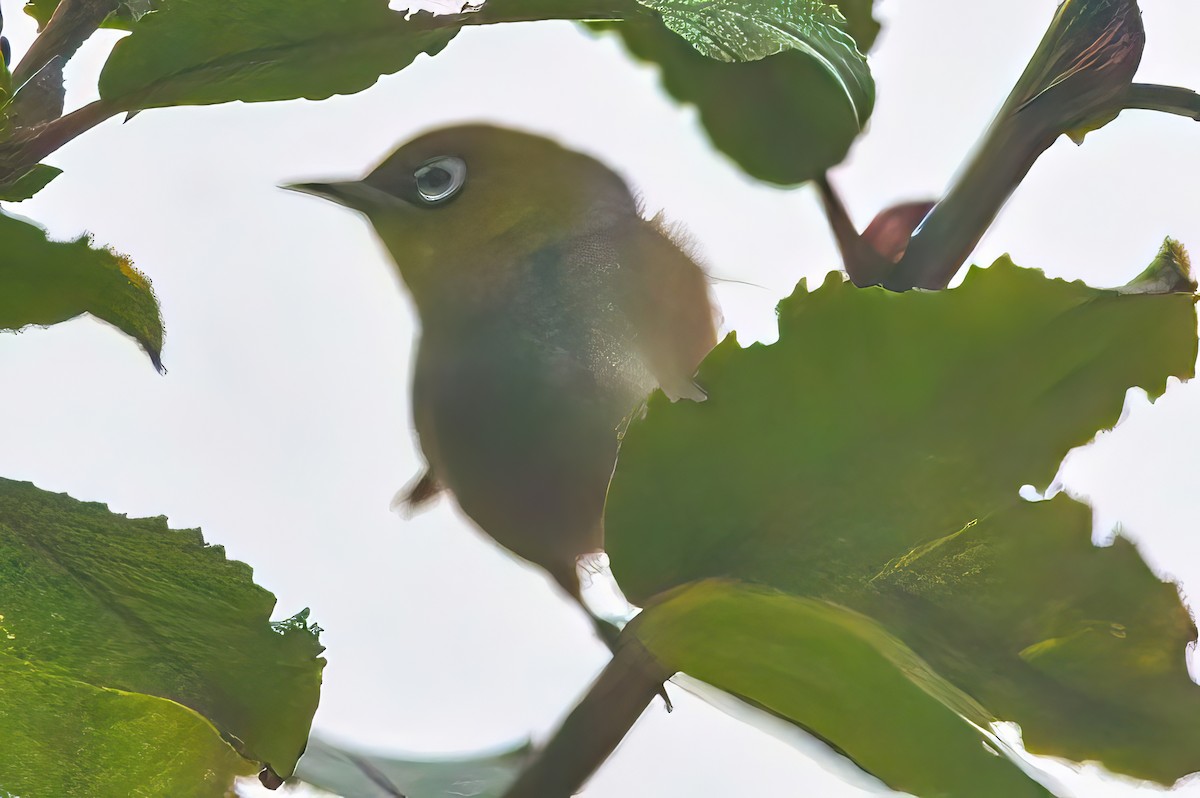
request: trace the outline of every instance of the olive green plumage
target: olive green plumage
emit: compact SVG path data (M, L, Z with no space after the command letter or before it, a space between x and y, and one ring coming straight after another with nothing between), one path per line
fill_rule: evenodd
M413 383L413 418L428 470L406 494L405 501L414 507L447 488L470 518L501 545L546 569L567 592L578 599L577 557L603 548L602 509L622 424L656 386L673 397L704 398L691 379L698 364L715 343L713 313L703 272L656 220L646 221L624 181L598 161L536 136L490 126L472 125L435 130L402 146L361 181L291 185L365 213L392 256L415 302L421 324Z

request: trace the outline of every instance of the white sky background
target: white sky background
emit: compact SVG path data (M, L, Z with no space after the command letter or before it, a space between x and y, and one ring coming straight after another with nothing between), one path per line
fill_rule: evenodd
M66 172L34 199L11 208L67 239L84 231L129 254L153 280L169 327L161 378L134 344L90 318L0 339L7 419L0 473L136 516L166 514L174 527L202 526L206 538L254 567L257 581L278 595L281 618L309 605L329 651L317 731L374 748L438 753L475 750L550 732L607 659L584 618L539 575L483 540L446 502L409 523L388 512L389 499L419 468L410 430L407 387L413 320L389 262L362 219L327 204L276 189L278 183L307 178L359 176L399 143L432 126L481 118L531 129L602 158L695 235L713 274L764 286L716 285L726 321L744 340L774 338L773 304L802 277L819 278L839 261L812 191L769 189L744 177L708 146L692 110L677 108L661 94L654 71L630 63L613 39L596 39L563 22L466 29L448 48L357 95L329 100L147 111L125 125L113 119L48 158ZM939 194L1020 72L1054 11L1053 0L978 3L959 0L883 0L884 35L871 58L880 97L869 131L834 177L860 226L888 203ZM1063 139L1037 164L973 259L984 264L1009 251L1018 263L1099 285L1123 284L1147 265L1167 233L1200 252L1200 125L1174 117L1129 112L1078 148ZM1200 387L1177 385L1154 407L1135 397L1122 427L1072 457L1062 473L1069 489L1094 497L1107 525L1120 520L1154 566L1200 595L1200 490ZM658 702L586 790L587 796L858 796L866 794L794 750L676 691L677 711L668 717ZM1200 87L1200 7L1192 0L1143 0L1149 42L1139 80ZM94 97L95 75L116 33L102 32L68 68L70 106ZM1087 779L1073 781L1082 796L1149 795L1148 789ZM14 2L5 0L6 32L20 55L33 33ZM1200 797L1200 782L1178 793Z

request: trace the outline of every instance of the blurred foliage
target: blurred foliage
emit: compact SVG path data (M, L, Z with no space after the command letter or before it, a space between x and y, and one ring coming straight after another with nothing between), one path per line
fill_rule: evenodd
M72 242L49 241L44 230L24 220L0 212L0 294L0 330L17 330L30 325L52 325L88 312L138 341L157 368L161 368L160 357L164 333L158 305L150 281L133 266L129 258L110 250L93 248L86 236Z
M31 484L0 479L0 664L15 677L0 695L0 789L29 798L63 795L65 760L73 772L93 771L98 785L114 784L126 762L130 771L123 791L78 788L80 796L128 794L149 766L189 779L163 790L149 789L148 795L196 795L191 775L213 769L201 782L226 790L225 775L266 767L286 778L301 755L317 703L323 662L317 627L307 624L307 611L278 624L270 621L275 597L252 582L250 567L225 559L223 548L205 544L198 530L169 530L163 518L132 519L109 512L105 506L39 490Z
M916 654L925 670L980 703L981 711L968 713L900 665L923 689L979 725L996 718L1021 723L1029 749L1079 761L1096 760L1117 771L1166 783L1200 768L1200 691L1188 676L1183 650L1197 635L1175 587L1156 578L1124 540L1105 550L1093 548L1088 508L1066 498L1030 504L1016 495L1023 484L1048 485L1067 451L1116 423L1129 385L1160 395L1169 376L1191 377L1196 359L1195 283L1187 282L1184 293L1152 294L1098 289L1046 278L1003 259L987 270L973 269L959 289L933 293L857 289L834 274L812 294L803 285L779 307L780 341L741 349L729 338L704 363L697 380L708 393L707 402L670 404L659 395L625 437L606 508L606 536L615 574L632 601L652 604L639 628L662 631L655 613L681 614L660 593L716 577L778 589L789 597L826 601L863 613ZM758 594L735 586L720 589L721 620L687 646L659 631L639 635L647 646L694 676L697 671L812 730L862 762L874 750L875 720L852 729L833 727L773 681L734 674L720 651L738 651L755 672L781 661L776 650L795 604L763 609ZM936 746L920 758L924 784L893 763L875 772L894 786L945 795L980 795L956 786L952 758L935 770ZM798 654L780 678L807 680ZM923 740L927 730L917 723L905 733ZM745 656L750 638L761 641L754 658Z
M446 758L434 760L372 754L332 744L314 736L297 766L296 779L340 795L364 798L393 796L398 793L411 798L431 798L435 796L471 796L475 798L499 798L531 758L533 747L525 745L471 758Z

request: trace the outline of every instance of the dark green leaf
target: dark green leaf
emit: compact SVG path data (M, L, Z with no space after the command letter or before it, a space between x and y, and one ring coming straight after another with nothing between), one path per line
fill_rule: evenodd
M41 228L0 212L0 316L0 330L16 330L29 325L51 325L88 312L139 341L157 368L161 369L160 356L164 334L158 306L149 280L133 267L129 258L109 250L92 248L86 236L72 242L51 242Z
M132 519L109 512L105 506L41 491L29 484L0 479L0 610L3 614L0 654L28 668L31 690L53 690L46 680L55 677L80 685L78 694L64 695L63 701L97 705L90 711L119 713L113 716L57 717L61 733L41 742L49 746L59 737L66 756L72 741L88 741L92 722L111 726L124 712L137 720L129 730L151 723L144 713L162 713L161 705L150 700L131 704L99 703L87 689L133 693L173 701L205 717L247 761L264 764L286 778L303 750L318 698L322 660L316 627L307 625L305 612L283 623L270 623L275 597L252 582L249 566L226 560L222 547L205 545L198 530L169 530L163 518ZM4 714L30 715L29 720L7 722L35 730L50 721L32 719L39 706L12 705L6 691ZM191 794L184 788L147 794ZM176 714L171 724L193 723ZM104 743L100 740L95 755L102 755Z
M410 798L468 795L478 798L499 798L529 760L533 749L527 745L469 759L424 760L367 753L328 743L318 738L312 738L297 768L297 778L315 786L346 796L384 795L383 784Z
M593 23L593 28L615 30L635 58L660 65L664 89L679 102L695 105L713 144L753 177L786 186L814 178L843 159L868 118L874 104L874 86L866 62L830 7L795 0L782 8L770 3L687 3L674 1L646 4L663 12L676 34L654 19L637 19L616 23Z
M939 673L982 703L996 717L1021 723L1025 745L1033 752L1079 761L1096 760L1115 771L1166 784L1200 769L1200 689L1187 675L1186 648L1198 635L1175 585L1164 583L1150 572L1131 543L1119 537L1111 548L1098 549L1090 543L1093 526L1090 509L1062 495L1044 503L1017 503L889 562L851 604L872 616L920 653Z
M1200 728L1182 721L1200 711L1200 693L1184 669L1184 645L1196 635L1173 587L1154 578L1125 543L1111 550L1091 549L1087 510L1065 499L1030 505L1016 495L1022 484L1048 485L1066 452L1117 421L1129 385L1161 395L1168 376L1191 377L1196 359L1195 299L1191 294L1133 294L1047 279L1003 259L988 270L973 269L960 289L933 293L857 289L836 275L811 294L802 287L780 306L780 341L743 350L728 339L704 362L698 380L710 398L701 404L651 399L646 420L632 424L625 438L606 507L607 547L624 591L639 603L687 582L721 576L769 585L794 595L828 600L866 613L926 660L941 677L981 702L990 717L1019 722L1031 749L1100 762L1134 775L1167 783L1200 767ZM758 638L771 641L776 630L761 628Z
M406 20L404 13L389 10L386 0L236 0L214 3L203 0L164 0L160 9L141 18L130 35L117 43L99 78L100 96L127 110L177 105L198 105L235 101L257 102L299 98L318 99L360 91L374 84L380 75L395 73L408 65L421 53L436 54L456 35L457 29L424 12Z
M865 123L873 103L873 83L864 57L858 52L855 41L844 29L845 20L836 9L817 0L638 0L657 12L667 27L690 43L698 52L712 59L732 63L760 60L783 52L796 51L811 57L837 82L860 123Z
M62 173L61 169L45 164L39 164L11 183L0 187L0 201L17 203L30 198L46 186L55 178Z
M866 53L870 51L881 29L881 24L873 17L873 6L874 0L839 0L833 3L847 20L846 25L847 30L855 40L861 52Z

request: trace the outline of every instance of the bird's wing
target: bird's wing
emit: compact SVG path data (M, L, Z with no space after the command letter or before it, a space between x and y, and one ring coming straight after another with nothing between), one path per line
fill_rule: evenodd
M687 251L686 244L678 232L668 228L660 215L649 222L638 218L629 231L616 237L618 244L618 293L623 310L636 331L638 349L661 388L673 401L683 397L701 402L707 395L692 379L700 362L716 344L713 306L709 294L707 277Z

